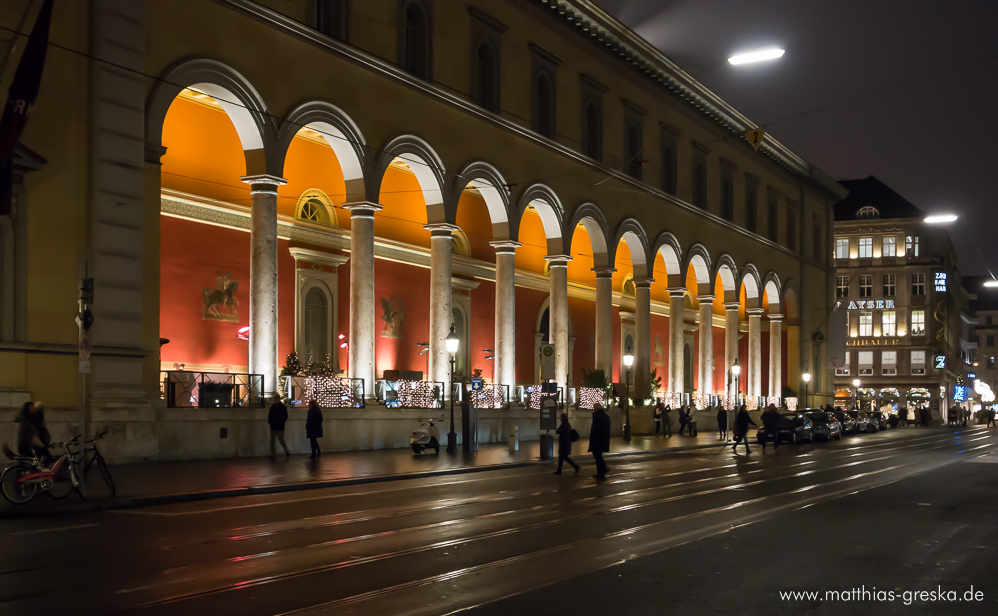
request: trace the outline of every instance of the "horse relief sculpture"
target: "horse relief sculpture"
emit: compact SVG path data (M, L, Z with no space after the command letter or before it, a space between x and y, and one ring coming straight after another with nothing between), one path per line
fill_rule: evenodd
M382 320L384 324L381 336L389 338L400 338L401 332L405 317L403 301L402 297L396 298L392 294L389 298L381 298L381 302L383 309Z
M239 305L236 293L239 283L231 279L231 274L227 272L223 275L221 271L217 271L216 288L203 287L202 292L203 319L208 320L214 320L228 322L238 322L238 316L236 309ZM228 309L224 314L221 309Z

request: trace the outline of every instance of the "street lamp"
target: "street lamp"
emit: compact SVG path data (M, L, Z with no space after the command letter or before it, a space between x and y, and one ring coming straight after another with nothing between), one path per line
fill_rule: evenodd
M923 220L927 224L948 224L957 221L959 216L949 213L942 213L928 216Z
M804 407L805 409L809 408L808 401L808 385L811 380L811 373L804 372L801 377L804 383Z
M455 424L454 413L454 392L453 388L454 380L455 358L456 354L459 350L460 340L455 332L454 326L452 325L449 334L445 340L447 352L450 354L450 382L449 386L450 408L450 428L448 435L447 452L450 454L456 454L456 444L457 436L454 428Z
M859 408L858 402L859 390L861 383L860 379L856 378L852 381L855 391L854 396L854 407L857 411Z
M729 434L733 433L730 430L733 420L733 416L738 410L738 397L740 392L739 377L741 369L737 357L736 357L730 369L735 382L735 403L733 406L732 412L728 414Z
M627 392L625 392L625 423L623 433L623 438L625 442L630 442L631 438L631 428L629 420L629 408L630 404L629 397L629 392L631 376L631 371L634 360L633 354L628 350L623 357L623 362L627 370L627 378L626 382L627 386Z
M770 47L736 54L729 57L728 61L732 66L760 62L773 60L781 58L785 52L783 48Z

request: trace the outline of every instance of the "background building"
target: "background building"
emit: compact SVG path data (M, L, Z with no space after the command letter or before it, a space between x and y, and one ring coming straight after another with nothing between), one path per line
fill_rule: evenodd
M973 348L968 329L974 323L969 311L969 296L961 285L954 251L946 229L924 223L925 214L874 177L840 182L850 195L835 206L834 254L836 299L844 304L848 312L847 365L835 369L836 404L881 408L889 404L911 411L928 404L936 420L946 416L940 411L948 406L954 386ZM861 382L859 389L852 384L857 378Z
M832 205L845 190L769 135L756 151L743 136L753 123L591 3L535 0L520 2L388 0L342 1L157 0L133 2L98 1L56 4L50 40L80 53L51 50L17 170L14 258L4 260L4 318L14 315L0 348L4 435L19 400L45 399L58 437L86 424L110 429L109 446L116 459L260 454L266 445L264 410L177 408L165 372L175 371L213 393L240 374L262 377L262 391L273 392L284 357L295 350L363 383L369 397L386 369L421 370L435 383L450 378L445 340L452 325L461 342L455 368L509 388L541 381L540 345L554 344L553 379L566 391L580 383L584 369L597 368L650 394L653 368L667 393L730 393L730 365L742 365L741 390L761 400L800 388L800 374L811 371L813 392L831 392L825 330L829 308ZM328 448L402 447L422 410L385 409L370 401L367 408L330 410ZM482 439L503 439L513 423L528 437L537 433L536 413L513 407L480 414ZM83 277L94 278L89 364L79 363L78 297ZM33 23L35 5L24 0L0 6L0 24ZM305 447L297 410L288 431ZM630 374L621 368L628 353L636 358Z

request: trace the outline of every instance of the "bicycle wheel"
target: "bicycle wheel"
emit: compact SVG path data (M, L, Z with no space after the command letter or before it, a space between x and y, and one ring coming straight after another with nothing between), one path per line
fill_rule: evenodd
M74 465L70 470L71 476L73 478L72 482L76 491L83 500L86 500L88 495L87 487L84 474L83 474L78 466Z
M108 466L105 460L102 456L97 456L96 462L102 477L112 496L116 496L116 488Z
M69 463L64 463L55 474L52 487L46 493L51 497L58 500L64 499L71 494L73 490L72 473Z
M31 474L33 469L20 464L15 464L6 468L0 476L0 490L6 500L13 504L24 504L30 501L34 496L37 490L37 484L21 482L18 480Z

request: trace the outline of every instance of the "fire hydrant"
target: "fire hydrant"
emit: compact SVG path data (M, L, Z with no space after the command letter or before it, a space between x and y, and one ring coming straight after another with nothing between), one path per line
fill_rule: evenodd
M518 425L511 425L509 432L509 452L512 453L518 451L519 446Z

